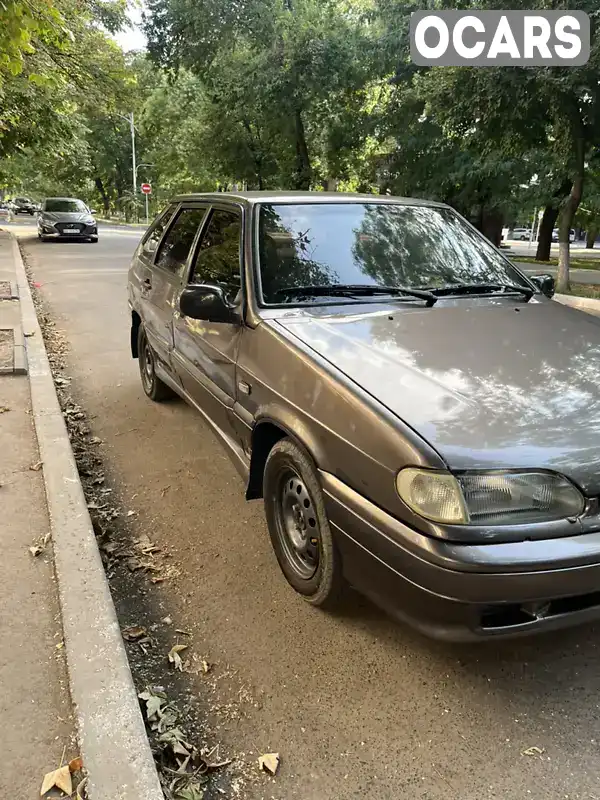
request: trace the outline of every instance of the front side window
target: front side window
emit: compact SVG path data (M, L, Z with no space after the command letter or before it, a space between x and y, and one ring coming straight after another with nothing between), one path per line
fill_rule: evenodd
M198 230L206 212L205 208L196 207L192 208L185 208L180 211L161 245L156 260L157 265L171 272L178 274L182 273L186 264L190 251Z
M241 216L239 212L214 209L212 213L205 232L202 238L190 281L194 283L218 284L226 288L231 297L235 297L241 286L240 250L241 242Z
M44 210L47 212L60 213L87 213L88 209L83 202L79 200L59 199L50 199L45 202ZM24 200L21 202L29 202Z
M439 289L484 283L528 287L524 278L479 234L450 209L416 205L373 203L262 204L259 216L259 260L260 282L264 303L271 304L333 301L325 289L344 286L366 289L370 287L386 288Z

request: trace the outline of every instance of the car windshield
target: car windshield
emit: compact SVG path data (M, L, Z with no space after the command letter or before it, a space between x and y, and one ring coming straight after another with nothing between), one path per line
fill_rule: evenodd
M365 203L261 204L259 219L259 254L260 284L265 304L298 303L299 299L313 303L323 302L327 287L397 287L434 290L458 286L485 284L489 287L529 287L524 278L479 234L450 209L418 205ZM299 289L309 287L310 295L303 296Z
M57 199L53 199L49 200L46 200L44 210L48 212L82 213L87 212L87 208L83 202L79 200Z

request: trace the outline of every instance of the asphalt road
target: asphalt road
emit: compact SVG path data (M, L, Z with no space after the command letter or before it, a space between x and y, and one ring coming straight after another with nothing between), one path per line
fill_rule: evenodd
M238 475L198 416L179 400L157 406L143 397L136 366L128 352L129 325L126 298L126 269L140 232L103 229L98 245L37 242L32 225L20 222L17 226L36 279L70 342L74 392L92 417L93 430L103 441L105 461L123 499L135 513L133 527L168 549L179 576L153 588L178 627L193 632L193 650L217 665L228 665L229 680L215 682L213 733L222 741L222 753L245 753L250 762L260 752L279 751L283 762L277 778L245 787L239 796L253 800L264 798L315 800L409 800L482 800L486 798L600 800L599 628L586 628L524 641L457 646L434 643L393 622L364 600L351 598L344 612L333 617L308 607L284 582L271 551L260 503L245 504ZM196 694L207 692L206 676L186 676Z

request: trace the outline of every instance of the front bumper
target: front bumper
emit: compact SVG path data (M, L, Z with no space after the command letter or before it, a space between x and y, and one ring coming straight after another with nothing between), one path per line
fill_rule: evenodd
M343 561L345 574L350 583L393 615L406 621L432 637L454 641L464 641L501 636L513 636L565 627L600 618L600 531L563 538L498 544L465 545L434 539L411 529L370 502L329 473L321 473L328 516Z
M78 227L77 231L65 229L65 225L61 223L61 227L52 227L45 225L40 225L38 228L40 235L49 239L82 239L97 238L98 234L97 225L86 225L79 223L74 227Z

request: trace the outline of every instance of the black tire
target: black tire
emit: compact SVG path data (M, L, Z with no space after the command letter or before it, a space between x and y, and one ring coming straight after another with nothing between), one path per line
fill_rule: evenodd
M142 386L146 395L155 402L162 402L173 397L174 393L171 388L158 378L155 371L156 359L155 355L147 339L143 326L140 324L138 334L138 357Z
M266 517L271 541L279 564L288 582L310 604L323 608L334 608L337 604L344 585L341 560L333 539L325 508L323 494L315 467L305 452L287 437L275 444L268 456L263 477L263 493Z
M95 237L91 237L89 241L91 242L89 243L98 243L98 238L97 236Z

